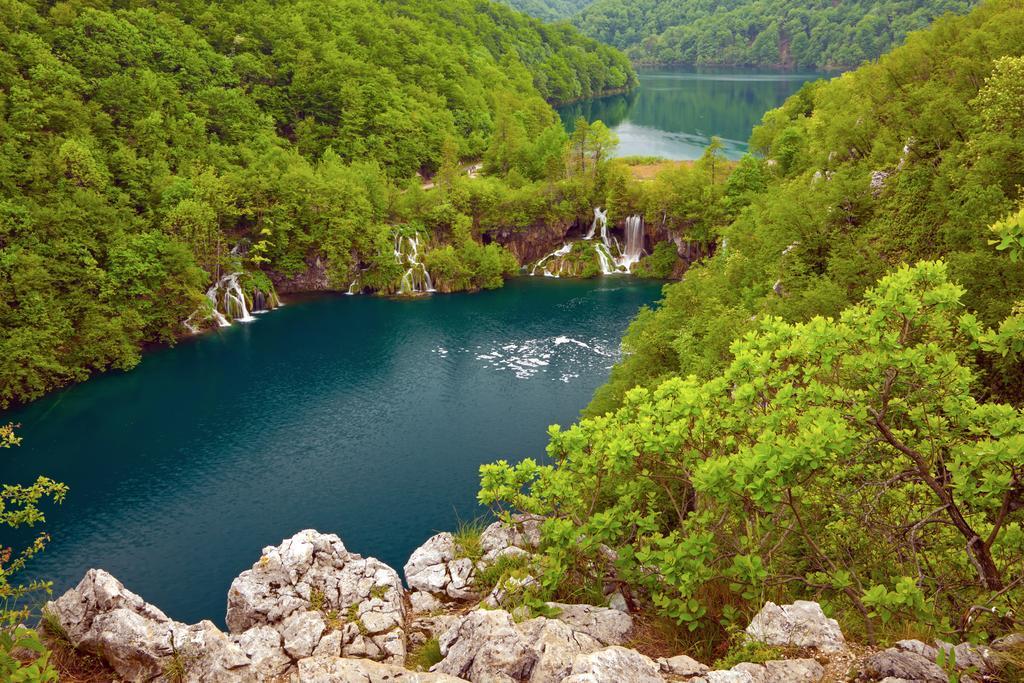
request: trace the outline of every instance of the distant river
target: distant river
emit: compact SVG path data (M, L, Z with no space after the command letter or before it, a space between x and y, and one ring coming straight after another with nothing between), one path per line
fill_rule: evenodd
M589 121L601 120L616 132L620 140L617 156L656 156L679 160L698 159L714 135L721 138L728 158L737 159L745 153L752 129L767 111L779 106L806 82L829 76L819 73L770 72L738 70L674 68L638 70L640 86L631 93L580 102L560 108L559 113L568 130L572 130L575 119L581 115Z
M46 508L52 544L30 564L30 576L52 579L57 595L76 583L89 567L102 567L177 620L223 619L229 582L260 557L261 549L308 527L339 534L351 551L380 558L399 571L413 549L438 530L447 530L484 512L476 503L479 464L499 459L543 458L548 424L572 424L618 358L621 335L639 308L658 299L662 283L617 276L586 281L518 277L494 292L432 296L418 300L391 300L367 296L320 296L296 301L247 325L239 325L148 353L134 371L108 373L1 416L0 423L21 422L22 447L0 453L0 482L25 484L41 473L67 483L71 490L62 508ZM0 547L16 540L9 530L0 529Z

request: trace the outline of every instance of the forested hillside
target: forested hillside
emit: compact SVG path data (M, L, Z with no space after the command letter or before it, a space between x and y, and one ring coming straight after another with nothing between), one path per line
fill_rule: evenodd
M592 0L501 0L501 2L519 11L547 22L553 22L570 18L589 4Z
M679 236L691 240L717 234L717 253L666 289L661 308L642 312L625 337L626 355L578 425L551 427L547 457L482 466L480 502L543 517L542 559L516 569L541 581L533 597L596 595L627 585L638 606L669 621L686 652L756 651L740 630L765 601L816 600L862 643L887 644L908 637L986 640L1021 628L1024 547L1024 313L1024 135L1024 5L1018 0L992 0L965 17L944 18L880 60L828 82L811 84L767 116L751 140L760 156L742 159L706 218ZM1019 657L993 680L1020 681ZM648 207L647 220L658 220L663 207Z
M796 321L815 315L836 315L894 266L919 259L945 258L952 279L968 287L963 301L986 324L996 324L1009 314L1024 285L1024 269L991 247L989 226L1015 208L1022 198L1024 142L1020 113L1024 108L1020 56L1024 50L1024 10L1018 0L998 0L983 5L966 17L943 19L879 61L827 82L810 83L779 109L769 112L752 136L752 145L764 158L745 158L730 182L748 187L741 213L733 222L719 221L712 231L718 234L718 254L668 289L661 309L643 313L632 326L625 343L632 352L613 372L611 382L599 392L589 412L595 414L617 405L628 388L674 375L708 377L720 371L731 359L730 345L768 314ZM991 394L1020 399L1021 377L1018 364L990 359L980 367Z
M859 0L851 2L772 0L753 2L749 0L702 1L678 0L596 0L581 11L573 21L585 34L627 50L636 63L749 65L818 68L852 67L879 56L901 42L906 34L925 27L935 18L947 12L963 13L975 3L971 0L884 0L880 2Z
M549 27L486 0L457 0L446 3L350 0L269 2L129 2L58 3L0 0L0 404L31 397L102 368L132 366L142 341L170 340L205 299L202 292L222 273L243 269L246 296L270 289L266 273L289 277L302 272L311 253L329 260L329 277L339 282L352 270L378 286L397 280L394 246L396 225L418 216L416 207L397 208L400 187L418 172L433 173L445 159L481 158L511 116L521 134L535 140L544 129L561 130L547 101L562 101L629 87L636 76L623 56L563 26ZM470 273L507 269L507 259L492 250L483 255L469 249ZM553 140L560 155L564 132Z

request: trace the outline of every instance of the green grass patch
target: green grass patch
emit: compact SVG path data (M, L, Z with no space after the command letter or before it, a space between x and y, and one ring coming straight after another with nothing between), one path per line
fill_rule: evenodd
M407 660L407 666L414 671L428 671L430 667L442 661L443 657L441 653L438 639L436 637L428 640L420 647L411 652Z

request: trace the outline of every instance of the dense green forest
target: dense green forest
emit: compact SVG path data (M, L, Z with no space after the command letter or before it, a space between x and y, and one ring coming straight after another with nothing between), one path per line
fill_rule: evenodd
M971 0L900 0L841 2L797 2L793 0L698 2L687 0L593 0L588 2L505 0L509 5L546 21L569 19L586 35L623 49L637 64L739 65L799 68L837 68L857 66L865 60L875 59L900 43L908 33L927 27L932 20L948 12L963 14L976 3Z
M547 22L553 22L570 18L588 5L593 0L500 0L505 4L519 11Z
M739 167L753 189L736 221L718 223L719 255L668 289L661 309L640 315L624 341L633 354L613 371L610 383L600 390L590 411L595 414L617 404L628 388L675 374L709 376L726 366L731 341L753 327L758 316L769 314L797 321L817 314L836 315L893 266L923 258L945 258L953 280L969 285L964 301L987 324L996 324L1010 312L1014 300L1005 294L1024 288L1024 270L990 247L987 227L1016 206L1024 181L1024 139L1020 134L1017 72L997 58L1020 55L1024 26L1019 2L990 2L965 18L943 19L879 61L827 82L810 83L782 107L767 114L750 141L763 158L747 158ZM1019 393L1019 375L999 361L983 374L991 391L999 396Z
M246 298L310 269L310 261L327 263L324 277L334 286L397 287L402 272L393 254L397 232L409 235L428 229L456 245L450 288L492 285L511 262L497 245L485 248L443 210L426 216L418 174L431 175L447 160L454 169L461 159L511 157L528 172L542 173L548 146L560 156L566 136L549 104L631 87L636 77L624 56L563 26L549 27L486 0L366 3L361 0L269 2L0 2L0 405L32 397L106 367L129 367L137 361L141 341L171 341L197 307L209 306L202 292L223 273L242 271Z
M909 633L980 639L1020 627L1020 569L1024 560L1024 362L1024 267L1024 136L1024 5L1018 0L993 0L962 18L944 18L886 56L832 81L809 84L755 129L751 145L762 155L741 160L700 233L717 235L717 252L666 289L660 308L640 313L625 338L626 355L577 426L550 428L549 459L483 466L481 502L545 515L543 573L543 595L599 594L606 576L614 575L687 634L692 648L724 641L767 600L818 599L853 633L870 642L891 642Z
M831 68L856 66L866 60L876 58L900 43L909 32L926 27L933 19L948 12L964 13L973 3L968 0L901 0L841 2L798 2L791 0L708 2L694 2L679 0L595 0L574 20L584 33L609 44L628 49L629 56L638 63L670 64L675 63Z

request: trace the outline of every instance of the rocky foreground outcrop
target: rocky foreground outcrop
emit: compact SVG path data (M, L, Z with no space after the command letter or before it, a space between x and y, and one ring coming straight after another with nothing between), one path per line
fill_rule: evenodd
M265 681L294 679L300 670L320 672L314 678L325 681L323 671L367 667L363 662L341 665L328 661L344 657L385 662L400 672L405 660L405 593L397 572L379 561L348 552L339 537L306 530L274 547L267 547L257 562L233 581L228 595L226 635L208 620L191 626L172 620L102 570L91 569L77 586L45 607L60 622L74 648L99 656L125 681L145 681L164 676L167 671L185 671L185 681Z
M816 683L827 680L946 682L950 675L938 665L940 650L952 651L963 681L982 681L999 649L905 640L890 648L853 655L836 621L828 618L816 602L800 601L785 606L768 602L746 628L749 637L799 656L714 670L685 654L654 659L628 647L635 635L634 619L624 608L546 602L541 617L522 609L504 610L501 597L474 583L477 574L502 556L534 553L539 544L539 519L520 517L511 525L496 523L485 530L476 549L477 559L464 558L450 533L434 536L415 552L404 568L412 591L407 594L394 570L377 560L350 553L338 537L307 529L264 551L259 559L232 582L227 601L227 634L208 621L190 625L174 621L102 570L91 569L77 586L46 606L76 649L100 657L122 681L164 680L227 683L239 681L342 683L662 683ZM435 637L441 659L427 673L406 669L407 648L420 646ZM528 575L516 585L528 585Z

